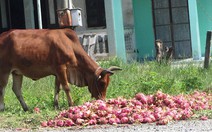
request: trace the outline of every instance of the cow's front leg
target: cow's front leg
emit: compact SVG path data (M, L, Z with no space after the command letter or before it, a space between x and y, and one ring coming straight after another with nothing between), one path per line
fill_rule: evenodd
M12 87L13 91L15 94L20 103L21 104L24 111L28 111L28 107L25 102L22 95L22 89L21 91L22 85L23 76L22 75L18 75L14 73L12 74L13 80L13 86Z
M65 91L67 97L68 103L69 106L73 106L73 102L70 94L70 90L68 81L66 71L66 67L60 67L58 70L58 78L62 86L64 91Z
M73 106L73 103L72 98L70 94L70 91L69 84L67 83L63 85L63 88L65 92L67 97L68 103L69 106Z
M58 78L59 77L55 77L55 85L54 98L54 105L55 109L58 109L59 107L58 102L59 98L60 86L60 82Z
M0 111L3 111L5 107L4 102L5 87L6 87L8 81L9 75L10 74L4 74L0 72Z
M3 111L5 107L4 103L4 99L5 87L3 87L0 83L0 111Z

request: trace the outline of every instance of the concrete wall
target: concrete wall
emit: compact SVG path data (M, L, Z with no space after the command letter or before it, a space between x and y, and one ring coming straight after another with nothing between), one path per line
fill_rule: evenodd
M122 4L123 18L124 26L126 27L130 27L134 26L133 10L132 4L132 0L122 0Z
M77 26L76 31L81 32L82 31L86 31L87 29L87 22L86 17L87 19L86 9L85 0L73 0L73 5L77 8L81 8L82 10L82 22L83 26L82 27L78 27Z
M197 0L198 15L199 19L199 25L200 35L201 51L203 57L205 53L206 36L207 31L211 31L212 29L212 7L211 9L212 4L212 0Z
M25 28L30 28L34 29L35 28L34 15L33 9L34 11L33 4L33 0L26 0L22 1L24 2L24 7L25 21Z
M107 26L107 32L108 36L109 50L110 55L115 56L116 56L124 61L126 61L126 53L125 46L124 29L123 21L122 6L122 0L105 0L106 18L108 19L106 20Z

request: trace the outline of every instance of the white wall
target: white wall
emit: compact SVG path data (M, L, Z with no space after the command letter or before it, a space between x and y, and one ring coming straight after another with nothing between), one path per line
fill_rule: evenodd
M73 0L73 4L75 7L76 8L81 8L82 10L82 22L83 26L81 27L77 27L76 30L80 32L81 31L86 31L87 29L87 22L86 15L87 17L86 11L86 7L85 0Z

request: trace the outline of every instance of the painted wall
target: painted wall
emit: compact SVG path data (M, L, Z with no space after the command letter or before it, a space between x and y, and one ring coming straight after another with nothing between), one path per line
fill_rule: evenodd
M155 52L154 43L154 32L153 25L152 8L152 4L151 0L133 0L134 19L135 32L136 42L136 46L139 52L138 55L139 58L150 58L154 57Z
M211 9L212 4L212 0L197 0L198 15L199 19L199 25L200 35L201 51L203 57L205 53L206 36L207 31L212 31L212 7Z
M194 60L198 60L201 59L201 49L200 38L199 23L198 11L197 6L197 0L189 0L188 2L189 14L191 35L192 52L192 56Z
M109 50L110 56L112 52L112 56L116 55L117 57L122 59L125 63L126 61L126 52L125 47L124 30L123 20L122 11L122 0L105 0L106 18L107 28L108 40L109 46Z

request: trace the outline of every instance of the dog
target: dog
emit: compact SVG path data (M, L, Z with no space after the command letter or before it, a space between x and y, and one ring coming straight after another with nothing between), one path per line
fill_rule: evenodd
M162 60L166 60L165 61L166 64L170 64L173 58L173 54L174 50L172 46L168 47L167 45L164 49L163 45L163 41L159 39L158 38L155 42L156 56L156 58L155 56L157 62L161 64Z

